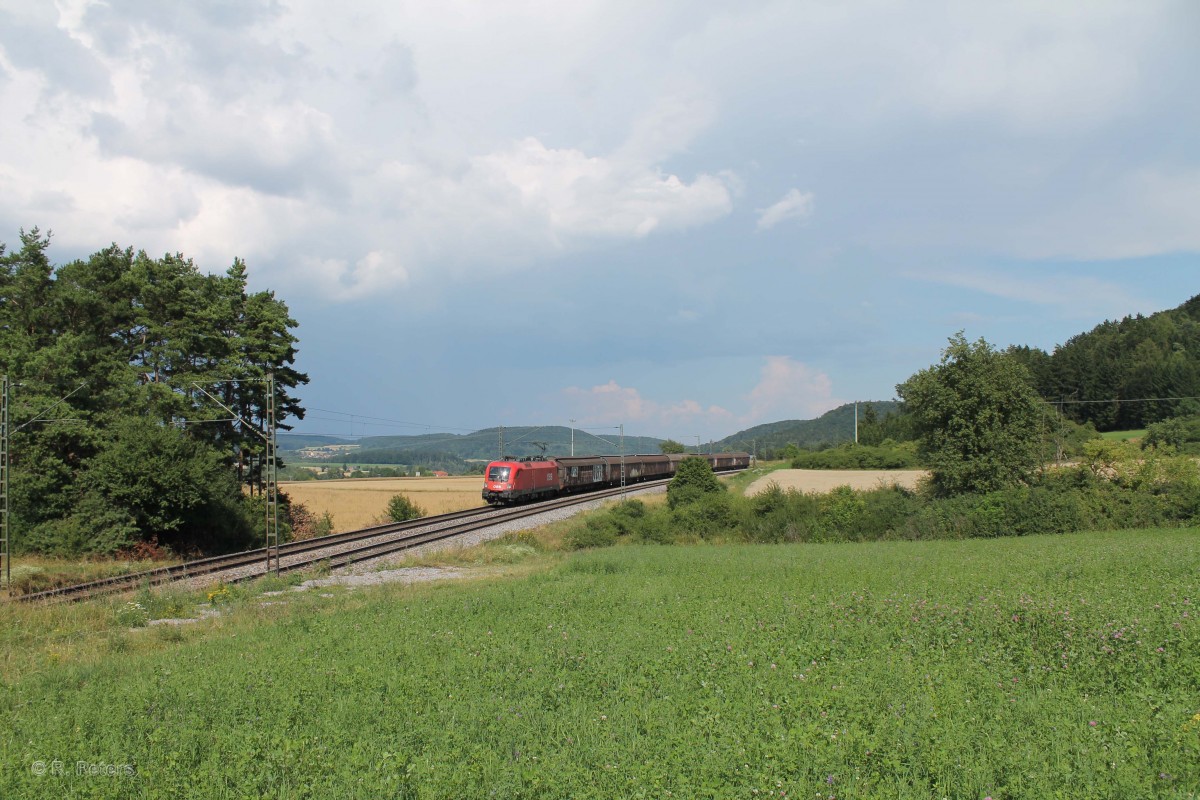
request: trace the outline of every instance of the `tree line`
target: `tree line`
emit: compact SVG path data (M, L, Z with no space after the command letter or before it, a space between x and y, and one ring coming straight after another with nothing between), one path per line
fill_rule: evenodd
M69 553L100 553L168 547L179 552L228 550L255 542L263 522L254 511L263 487L269 375L274 377L274 412L282 430L288 418L303 418L304 410L291 392L309 379L294 368L297 339L287 305L270 291L249 291L247 265L238 258L223 274L206 274L181 253L157 257L115 245L57 267L49 258L50 235L35 229L20 232L20 246L12 251L0 243L0 371L11 381L10 434L11 467L10 524L14 549Z
M1105 321L1088 332L1080 333L1048 353L1037 348L1014 347L1009 351L1027 367L1037 392L1046 400L1060 402L1063 413L1078 423L1091 423L1100 431L1140 429L1171 418L1200 413L1200 353L1200 294L1176 308L1148 315L1133 315L1117 321Z
M1036 420L1043 460L1080 453L1083 442L1098 432L1149 429L1148 442L1167 441L1187 450L1197 442L1190 421L1200 413L1200 294L1176 308L1146 316L1136 315L1105 323L1072 337L1051 352L1027 346L1012 346L1000 351L985 342L968 343L961 335L952 339L938 372L948 380L992 382L998 391L1005 387L990 379L988 373L1027 387L1034 405L1026 417ZM981 415L982 407L964 407L960 415L941 415L933 426L923 423L914 411L945 400L944 392L924 391L932 386L920 373L896 388L904 404L861 404L858 426L858 445L880 450L876 453L802 454L803 443L765 448L765 456L804 460L804 466L851 466L867 457L879 462L909 459L913 450L895 445L920 440L922 436L949 434L937 425L980 426L996 422L1000 413L1014 413L1025 406L1002 403L990 418ZM836 441L823 441L809 449L821 452L835 447ZM844 423L838 430L843 443L849 429ZM838 450L857 449L844 442ZM966 373L975 369L983 370L970 378ZM930 448L922 450L927 466Z

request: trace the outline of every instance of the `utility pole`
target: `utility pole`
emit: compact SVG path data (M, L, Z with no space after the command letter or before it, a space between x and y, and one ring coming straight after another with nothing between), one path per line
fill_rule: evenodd
M571 441L570 448L570 455L574 458L574 424L576 423L576 419L572 418L570 421L571 425L570 432Z
M266 476L266 508L265 512L266 564L266 573L271 572L272 550L274 550L275 572L279 575L280 569L278 526L278 507L276 438L275 379L272 371L265 380L268 385L265 407L265 420L266 432L260 430L197 382L191 382L193 386L226 411L233 415L234 419L264 440L266 447L264 457ZM240 383L243 379L228 379L220 383ZM264 379L245 379L251 381Z
M620 447L621 469L620 480L621 478L621 496L623 502L625 499L625 487L626 481L625 458L624 437L623 422L620 426Z
M0 379L0 407L0 468L0 550L0 557L3 561L4 577L5 586L11 590L11 558L9 532L9 385L8 375L3 375Z
M266 443L267 501L265 525L266 529L267 571L270 572L270 555L273 547L275 552L275 566L276 574L280 572L279 550L276 436L275 381L272 371L268 375L268 391L266 409L267 438Z
M854 442L857 446L858 442L858 403L859 402L855 401L854 408Z
M503 461L504 457L504 439L503 441L504 429L502 425L499 428L499 454L498 459Z
M698 433L695 437L697 442L696 449L696 453L698 456L701 452L700 436Z

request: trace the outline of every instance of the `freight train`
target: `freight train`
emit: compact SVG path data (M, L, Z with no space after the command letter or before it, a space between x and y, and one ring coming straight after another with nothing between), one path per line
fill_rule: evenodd
M578 457L536 457L517 460L502 460L489 463L486 469L482 498L491 505L510 505L621 484L622 457L618 456L582 456ZM707 460L715 472L749 468L751 456L747 452L710 454L628 455L624 457L624 480L626 485L673 476L683 458L698 457Z

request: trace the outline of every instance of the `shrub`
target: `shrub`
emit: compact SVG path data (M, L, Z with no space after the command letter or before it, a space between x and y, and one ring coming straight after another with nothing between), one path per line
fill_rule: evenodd
M787 501L787 497L777 482L771 481L764 490L753 496L749 502L754 516L759 517L769 516L784 507Z
M688 502L677 506L671 510L671 521L679 528L681 533L694 535L703 538L710 538L717 534L731 530L738 524L738 518L734 511L732 502L728 493L698 495Z
M617 540L617 534L614 528L596 519L589 519L584 525L575 529L568 533L564 540L567 547L574 550L590 548L608 547L614 545Z
M800 452L792 461L793 468L802 469L897 469L914 468L920 466L915 442L885 443L878 446L857 445L852 443L844 444L835 448L815 452L809 451Z
M426 511L402 494L397 494L390 499L387 508L387 517L393 522L401 522L419 518L425 516Z
M667 489L669 507L674 510L682 504L690 503L707 494L720 494L725 492L725 487L717 478L707 460L693 457L684 459L679 465L676 475L672 479Z

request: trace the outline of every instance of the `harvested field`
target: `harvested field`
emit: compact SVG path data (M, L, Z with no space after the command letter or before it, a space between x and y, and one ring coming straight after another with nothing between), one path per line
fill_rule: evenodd
M427 515L441 514L485 505L481 496L483 476L461 476L444 478L392 478L281 482L280 489L285 492L295 501L302 503L318 517L327 512L333 517L335 531L353 530L371 525L382 518L391 497L401 493L423 509Z
M747 488L745 495L750 496L765 490L770 483L776 483L783 489L795 489L801 492L826 493L837 487L847 485L855 489L871 489L890 485L894 483L907 488L915 488L919 480L929 474L923 470L818 470L785 469L772 472L755 481Z

